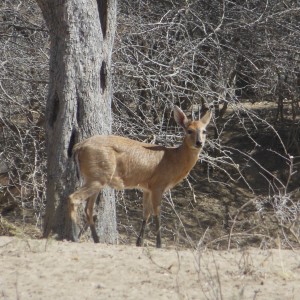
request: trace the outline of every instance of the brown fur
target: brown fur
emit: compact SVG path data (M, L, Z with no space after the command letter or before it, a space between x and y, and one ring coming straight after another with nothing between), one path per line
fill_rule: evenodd
M75 145L73 151L74 156L78 164L80 174L83 180L83 185L80 189L69 196L70 214L74 227L76 223L76 206L82 201L87 200L86 209L87 218L95 242L99 241L95 228L92 214L95 199L102 188L106 185L116 189L126 189L137 188L143 190L144 194L143 200L144 210L144 214L142 228L136 244L141 247L143 240L144 230L152 210L154 215L157 228L157 247L161 247L160 230L160 206L163 193L173 187L187 176L198 160L200 152L205 142L205 129L209 122L212 114L208 111L199 121L189 121L181 110L177 106L174 109L174 116L177 123L185 129L186 135L181 146L176 148L159 146L136 141L123 137L111 135L109 136L94 136L83 141ZM74 231L73 237L75 241L77 238Z

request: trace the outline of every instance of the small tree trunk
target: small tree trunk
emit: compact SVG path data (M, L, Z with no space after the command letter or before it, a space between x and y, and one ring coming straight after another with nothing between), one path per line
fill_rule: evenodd
M50 62L50 82L46 110L47 179L47 189L46 194L47 200L44 227L44 236L47 237L51 231L58 235L59 239L71 237L70 223L67 216L67 196L74 191L77 179L72 156L72 149L75 143L89 136L97 134L107 134L111 132L111 75L110 71L113 40L116 24L116 0L106 1L92 1L70 0L66 1L50 0L37 0L40 6L50 32L51 45ZM113 192L105 191L103 199L103 212L100 213L101 221L105 234L100 234L100 240L112 243L117 242L115 201Z

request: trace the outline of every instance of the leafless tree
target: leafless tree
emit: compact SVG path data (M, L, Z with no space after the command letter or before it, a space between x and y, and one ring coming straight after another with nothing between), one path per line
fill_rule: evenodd
M45 204L45 152L43 122L46 87L48 82L47 76L48 64L48 33L40 14L36 12L37 6L34 1L2 1L0 5L0 18L1 22L0 37L0 161L1 168L0 203L2 215L6 215L12 210L22 211L24 224L31 218L37 226L41 227Z
M119 21L114 59L115 85L114 103L115 123L114 131L139 138L161 142L167 138L171 145L177 142L170 136L164 137L164 132L172 130L170 112L172 105L176 104L191 111L203 103L215 109L215 127L209 156L203 158L218 175L217 179L210 172L211 180L226 183L229 177L233 182L247 186L252 193L269 197L278 196L282 190L290 192L298 188L297 181L298 157L293 164L290 157L299 155L298 139L299 125L299 34L297 17L300 7L293 1L225 1L123 1L120 5ZM294 220L298 218L299 210L294 208ZM219 171L226 175L222 180ZM120 114L123 119L118 122ZM265 104L269 108L263 110Z

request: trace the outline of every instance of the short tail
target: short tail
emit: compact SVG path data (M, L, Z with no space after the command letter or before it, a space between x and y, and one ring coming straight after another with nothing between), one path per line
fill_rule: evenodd
M79 160L78 155L79 149L75 146L77 145L75 145L72 151L72 156L75 164L76 172L76 176L77 178L80 183L81 185L82 183L82 176L81 176Z

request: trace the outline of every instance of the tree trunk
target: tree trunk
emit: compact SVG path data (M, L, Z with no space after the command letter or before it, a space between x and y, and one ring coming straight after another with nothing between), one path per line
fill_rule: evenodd
M46 195L47 199L44 226L44 236L48 237L51 231L61 239L71 237L70 221L67 216L67 196L74 191L77 180L74 164L72 158L72 149L75 143L89 136L97 134L107 134L111 132L111 58L113 40L116 24L116 0L96 1L70 0L66 1L50 0L37 0L45 19L50 32L51 45L50 62L50 80L46 111L47 180L47 188ZM103 200L102 210L99 214L101 219L102 235L100 232L100 241L113 243L117 242L115 200L113 191L106 190L103 194Z

